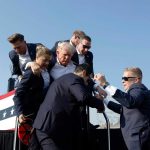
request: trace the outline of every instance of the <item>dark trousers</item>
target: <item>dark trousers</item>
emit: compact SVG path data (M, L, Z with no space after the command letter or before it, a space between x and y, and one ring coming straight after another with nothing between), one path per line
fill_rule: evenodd
M61 140L58 136L58 138L54 137L56 138L53 137L53 138L48 135L44 132L43 132L39 130L37 128L34 132L30 142L29 150L78 150L78 148L76 148L76 144L74 144L71 142L72 140L64 138L65 139L61 138Z
M140 136L139 134L140 140L141 150L150 150L150 126L148 125L148 127L143 128L140 132Z
M52 138L51 138L45 133L39 130L36 130L36 135L39 142L42 150L61 150L56 144Z

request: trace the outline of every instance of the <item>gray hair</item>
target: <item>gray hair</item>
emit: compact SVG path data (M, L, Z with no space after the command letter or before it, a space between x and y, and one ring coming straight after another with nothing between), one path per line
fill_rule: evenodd
M57 48L57 50L64 50L65 47L65 51L66 49L68 53L69 52L72 56L75 52L76 51L74 46L73 46L68 42L59 42Z

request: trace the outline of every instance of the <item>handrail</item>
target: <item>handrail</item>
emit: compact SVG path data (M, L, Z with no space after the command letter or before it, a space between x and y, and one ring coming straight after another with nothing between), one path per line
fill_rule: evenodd
M15 128L14 135L13 146L13 150L16 150L17 137L18 127L18 118L16 116Z
M110 150L110 122L108 118L108 117L104 111L103 114L103 115L106 121L107 128L108 140L108 150Z

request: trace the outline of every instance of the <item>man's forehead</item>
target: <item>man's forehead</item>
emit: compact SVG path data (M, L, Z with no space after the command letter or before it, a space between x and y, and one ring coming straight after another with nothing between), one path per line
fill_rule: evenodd
M21 41L19 40L14 43L13 44L14 46L18 46L22 44L24 41Z
M134 73L131 71L124 71L124 74L129 74L130 75Z
M91 43L91 42L85 39L84 39L80 42L85 43Z
M66 49L67 48L62 48L60 52L62 53L60 54L64 54L71 55L71 54L70 50Z

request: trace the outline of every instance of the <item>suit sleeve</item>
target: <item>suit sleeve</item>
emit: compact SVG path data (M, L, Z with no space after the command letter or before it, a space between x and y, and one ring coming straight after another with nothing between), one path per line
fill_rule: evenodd
M13 99L15 106L16 112L18 116L23 113L24 105L25 101L25 97L27 96L28 93L29 95L28 90L31 86L32 82L31 81L32 75L33 75L31 70L27 70L24 75L19 84L16 90L15 95Z
M13 50L9 52L9 57L12 63L12 75L19 75L17 76L21 75L22 75L22 74L19 64L19 60L18 56L15 52L14 50Z
M121 105L116 103L112 101L109 101L107 105L108 108L115 112L119 114L121 113L121 107L122 109Z
M88 91L84 85L84 83L80 80L76 80L76 82L70 86L70 91L71 93L80 104L81 105L89 105L91 107L99 109L101 111L105 110L104 109L104 105L102 101L98 99L91 95L90 91L89 93Z
M145 95L144 97L144 93L142 89L138 88L133 88L127 93L120 91L122 90L117 89L116 93L114 94L113 98L118 101L121 105L126 107L129 108L135 108L140 107L143 102Z

